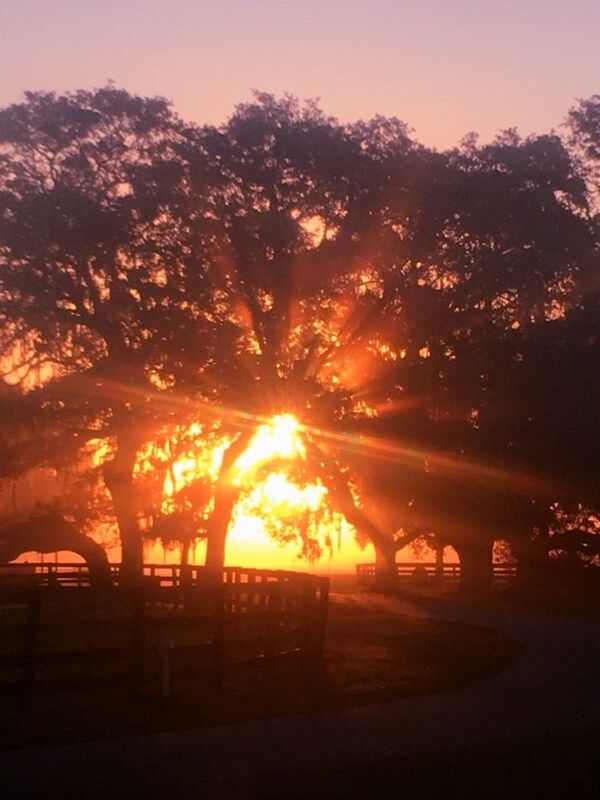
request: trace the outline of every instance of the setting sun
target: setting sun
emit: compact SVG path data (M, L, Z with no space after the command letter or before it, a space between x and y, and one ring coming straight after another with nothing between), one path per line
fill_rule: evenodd
M372 557L370 549L363 551L356 542L354 529L344 518L329 507L326 488L317 480L304 473L306 449L303 439L303 427L296 417L288 412L273 416L258 427L245 452L237 459L232 478L241 493L233 514L227 540L226 563L256 566L267 563L274 569L301 569L302 560L308 559L316 571L353 571L355 563ZM177 506L176 495L200 479L216 480L227 443L220 440L211 448L203 441L201 427L195 423L181 435L190 439L190 450L182 453L169 466L162 489L162 509L165 514L173 513ZM151 561L178 558L178 550L163 554L160 543L147 542L147 558ZM200 564L204 561L206 542L201 537L192 545L193 561ZM138 468L141 475L146 468L142 457Z
M269 470L269 462L294 462L305 458L306 452L302 437L302 427L294 415L287 413L275 415L258 429L249 446L236 463L234 481L243 491L234 514L228 538L227 561L253 564L268 561L272 566L287 567L297 565L300 553L312 560L318 552L320 539L331 542L335 533L340 540L342 527L347 528L346 539L353 540L352 530L341 517L328 511L326 500L327 490L315 481L296 483L284 467L274 465L273 470ZM265 475L259 472L261 467L265 467Z
M247 449L235 464L238 473L237 480L241 481L251 470L261 463L277 458L290 459L303 456L305 451L300 435L300 426L296 418L290 414L276 415L268 422L261 426Z

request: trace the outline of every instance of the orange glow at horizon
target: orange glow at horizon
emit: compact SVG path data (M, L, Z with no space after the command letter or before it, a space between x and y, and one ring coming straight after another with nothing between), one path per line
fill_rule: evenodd
M427 460L430 468L487 485L511 486L515 490L524 492L541 485L540 479L533 476L506 471L488 464L457 458L444 452L404 446L395 442L303 427L291 413L277 415L266 421L255 420L256 432L249 445L235 464L234 480L243 492L233 514L226 545L226 565L310 571L335 574L353 572L356 563L374 562L374 550L371 544L363 548L356 542L354 530L341 515L329 507L326 488L301 469L297 472L282 462L304 459L307 451L302 437L309 433L350 452L362 452L367 458L411 465ZM228 441L218 436L211 440L199 422L176 434L188 439L188 446L169 465L162 487L161 512L168 514L177 511L176 494L201 477L211 484L216 479ZM182 549L175 540L166 542L148 537L145 546L146 562L179 563ZM141 478L152 473L152 458L165 463L174 450L172 444L149 443L140 451L135 473ZM97 524L91 535L106 548L111 560L120 561L115 521ZM97 468L111 457L112 445L108 438L90 441L89 460ZM204 564L206 542L199 538L190 545L190 564ZM398 553L397 560L401 562L414 560L416 555L408 548ZM315 556L314 541L322 547L320 557Z
M235 463L233 480L244 491L235 508L227 539L226 565L326 572L352 572L356 563L375 558L372 546L361 549L354 538L354 530L341 515L327 511L326 488L315 481L299 485L293 482L280 465L268 472L268 462L302 460L306 453L302 437L302 426L291 413L281 413L259 426L248 447ZM172 463L164 480L162 510L166 514L174 510L173 495L201 475L216 478L227 443L223 441L208 452L196 452L183 455ZM148 561L178 560L179 548L164 549L162 543L150 541L146 546L146 557ZM316 559L301 557L302 537L299 529L303 527L304 536L321 543L323 553ZM193 563L204 563L206 543L199 539L189 552ZM192 426L191 432L201 437L200 426ZM137 467L141 475L145 470L141 462ZM264 465L266 474L256 472Z
M260 427L249 446L235 464L236 484L248 486L248 490L237 505L227 539L226 564L285 569L310 569L314 571L352 571L355 563L374 556L370 547L363 552L355 541L353 528L339 515L330 515L315 523L311 531L312 537L321 541L328 539L331 545L323 550L319 559L300 558L300 536L290 537L290 528L297 530L296 523L326 508L327 489L316 482L298 486L280 469L269 472L263 479L256 481L256 468L273 459L291 460L304 459L306 450L302 438L302 426L291 413L277 415ZM276 539L269 530L284 528L287 521L289 534Z

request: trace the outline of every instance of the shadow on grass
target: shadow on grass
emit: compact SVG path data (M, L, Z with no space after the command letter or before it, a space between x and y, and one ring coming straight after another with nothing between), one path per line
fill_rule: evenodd
M91 688L87 691L41 693L34 697L33 708L26 714L18 715L13 697L0 697L0 745L3 749L97 739L206 726L348 706L434 692L458 687L499 671L513 663L519 654L519 646L505 635L477 626L392 614L385 610L334 603L330 606L325 663L307 671L300 662L260 663L225 673L219 690L209 687L201 670L194 676L173 674L172 694L167 698L160 696L157 683L150 683L146 694L135 702L129 699L124 688ZM93 633L88 629L81 633L87 643L93 640Z

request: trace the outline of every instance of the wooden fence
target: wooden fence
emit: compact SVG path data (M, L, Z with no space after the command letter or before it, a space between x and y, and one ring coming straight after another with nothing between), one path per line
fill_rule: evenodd
M441 580L445 584L459 584L461 571L459 563L444 564L441 577L435 563L427 562L401 562L396 564L396 571L398 579L401 583L411 582L417 584L425 584ZM516 578L516 566L509 564L493 564L493 582L498 585L506 585ZM368 586L373 584L375 580L375 564L356 564L356 577L358 586Z
M0 565L0 582L5 584L11 581L18 583L24 582L33 577L40 586L59 585L66 587L82 587L89 586L89 571L86 563L82 562L23 562ZM223 570L223 581L225 585L266 583L278 583L302 580L318 584L325 579L303 573L283 570L271 570L226 566ZM205 568L199 565L161 564L144 564L143 575L149 585L170 587L202 583ZM110 567L115 585L119 584L121 565L113 562Z
M177 565L145 565L144 572L147 580L133 590L119 586L119 567L114 568L115 587L104 591L90 588L85 564L45 564L0 566L0 604L11 618L22 620L17 652L0 654L0 668L16 670L18 678L0 687L0 691L18 694L20 709L27 710L36 691L73 689L122 683L128 685L131 696L141 694L150 686L168 696L173 681L190 674L206 680L208 686L218 686L227 672L250 664L267 664L287 659L309 670L322 661L328 603L329 580L300 573L228 567L223 572L223 584L216 586L205 583L201 567L182 568ZM44 609L50 610L58 629L68 614L81 615L80 624L93 631L94 619L101 619L105 630L107 617L112 618L119 642L93 642L87 647L60 647L42 652L38 645L44 626ZM49 665L55 667L63 665L76 668L77 678L55 680L53 685L36 680L37 672Z

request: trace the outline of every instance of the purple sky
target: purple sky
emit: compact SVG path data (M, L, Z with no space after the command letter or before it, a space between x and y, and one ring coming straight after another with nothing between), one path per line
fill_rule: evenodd
M303 97L320 97L325 111L347 120L379 113L398 116L414 127L420 141L440 147L452 145L468 131L477 129L485 140L501 127L518 126L524 134L558 126L575 98L600 93L600 0L299 0L73 0L0 0L0 106L17 101L24 89L71 89L103 85L109 77L132 92L167 95L184 117L200 122L224 121L236 102L249 98L251 87L279 93L286 90Z

